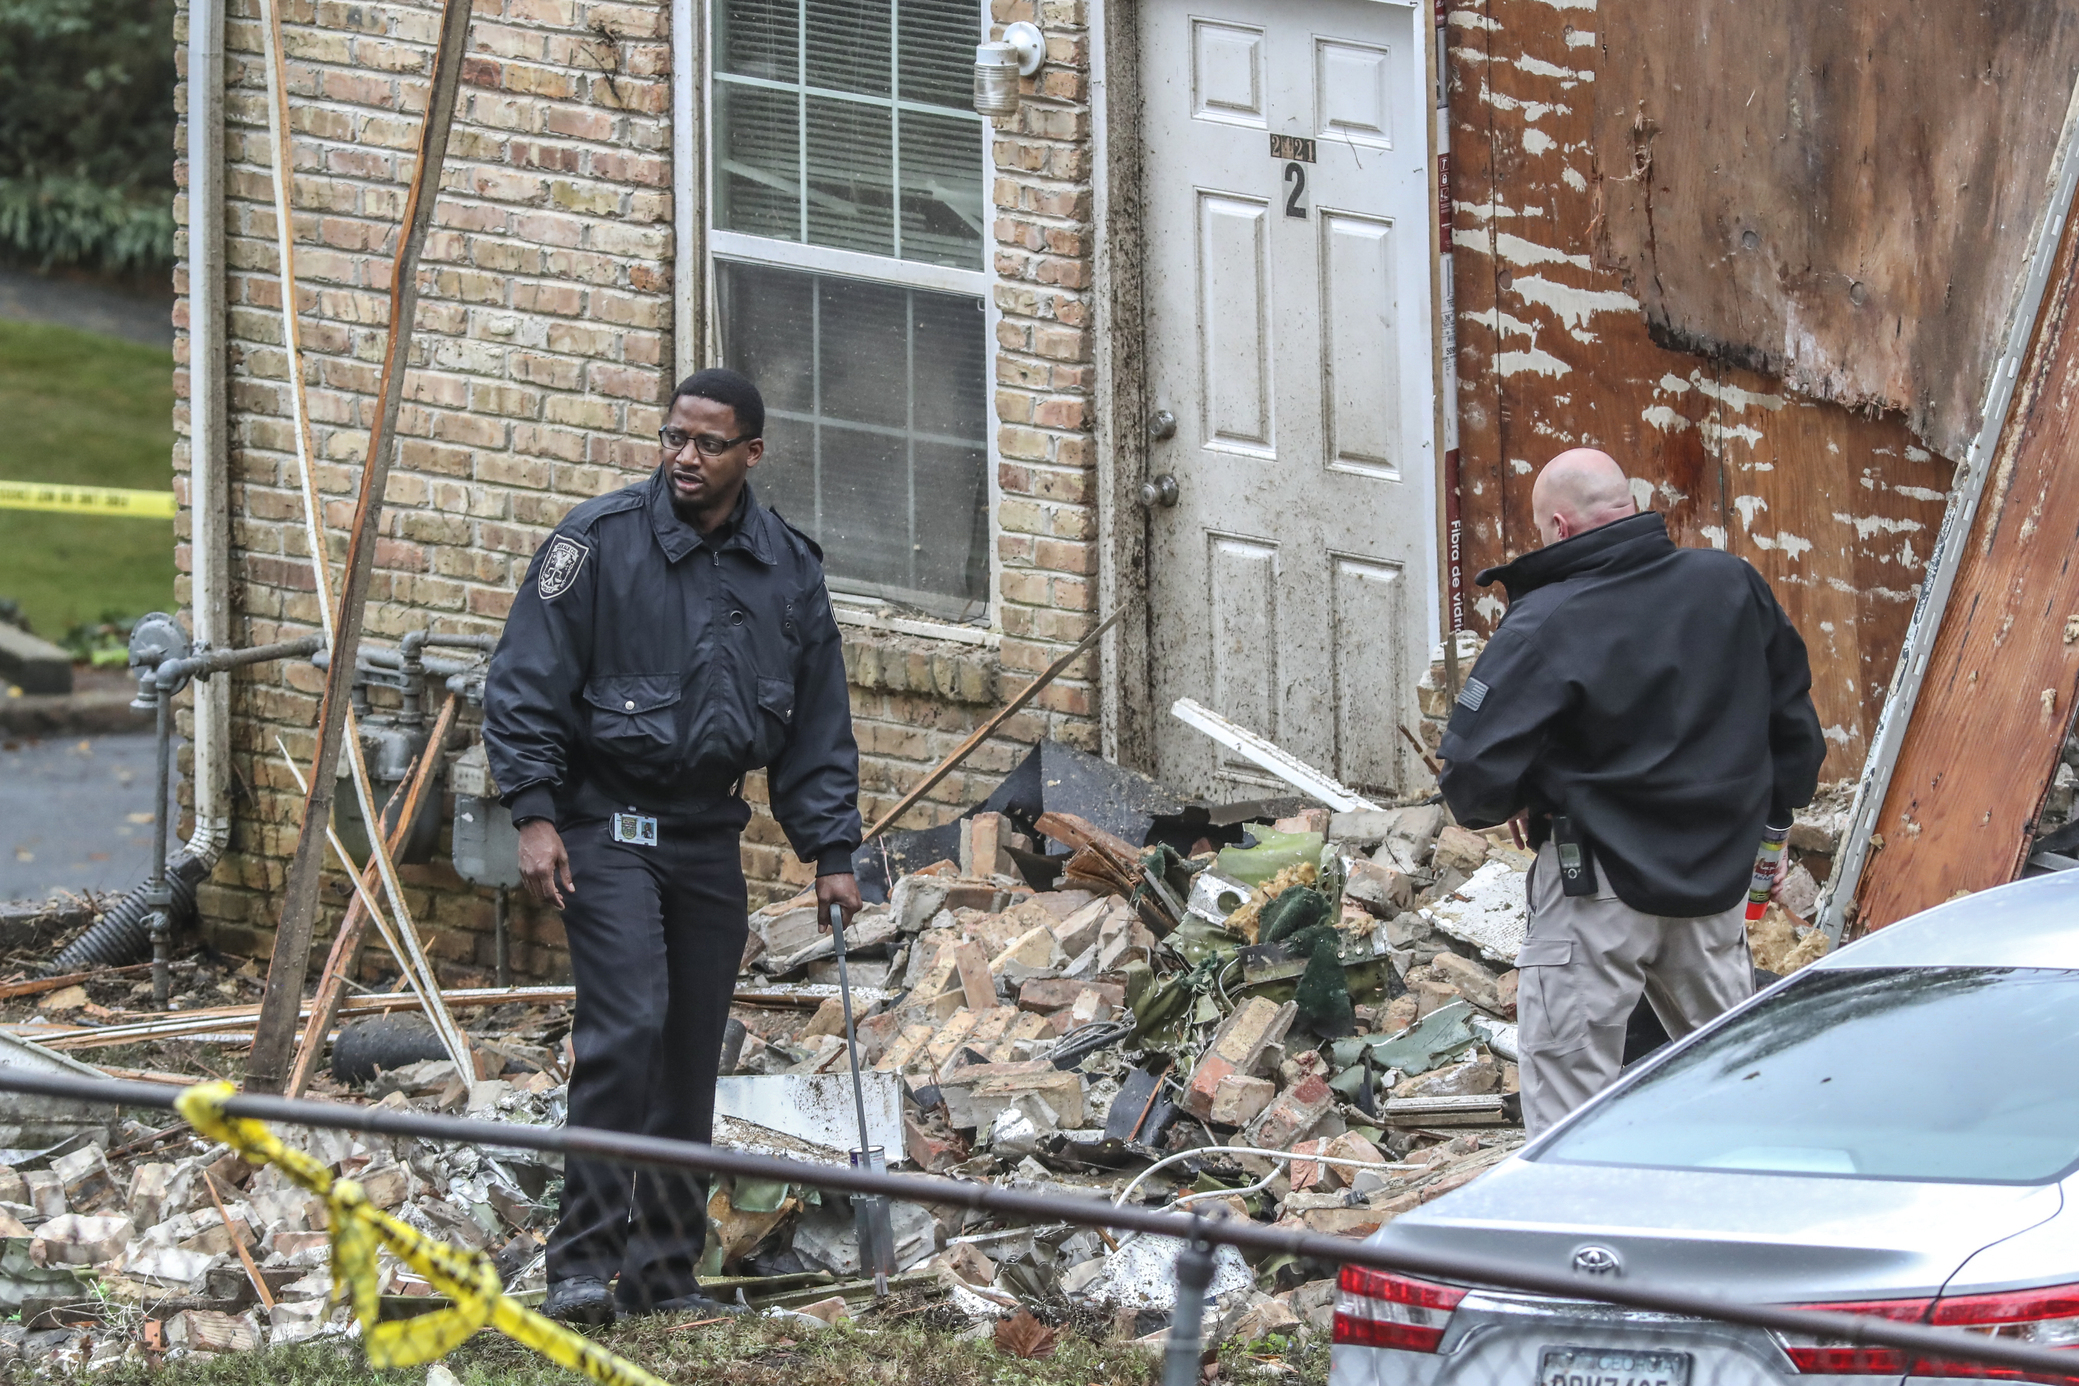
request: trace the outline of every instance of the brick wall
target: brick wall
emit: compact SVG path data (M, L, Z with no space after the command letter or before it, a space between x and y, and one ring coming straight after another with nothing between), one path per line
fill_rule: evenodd
M367 618L370 637L384 643L413 628L495 631L533 550L571 506L646 473L673 370L669 7L576 0L476 0L461 104L427 249L402 417ZM870 819L1092 624L1096 574L1091 398L1088 39L1081 0L999 3L998 23L1034 18L1047 30L1050 60L994 141L998 336L1000 644L993 649L847 627L845 651L862 754L863 809ZM337 565L366 446L387 319L388 271L429 72L438 9L412 1L285 0L300 317L315 455ZM256 643L314 630L318 618L301 523L276 257L257 0L229 0L226 161L234 611L241 641ZM206 937L232 952L267 952L302 802L275 744L307 763L322 675L291 664L238 680L233 696L234 829L231 848L200 896ZM977 800L1043 734L1096 747L1094 662L1086 658L904 820L922 826ZM459 982L490 963L493 902L455 877L443 860L402 873L430 950ZM809 876L761 808L743 849L755 901L799 887ZM562 972L562 932L554 916L514 903L514 967L533 976ZM176 471L187 470L186 298L178 309ZM344 882L323 896L336 921ZM186 294L185 240L175 286Z

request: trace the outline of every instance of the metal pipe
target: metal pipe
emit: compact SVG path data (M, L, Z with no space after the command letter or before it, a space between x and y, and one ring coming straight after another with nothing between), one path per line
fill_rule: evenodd
M425 629L408 632L400 639L400 650L408 654L415 654L427 645L454 648L494 649L501 638L500 635L483 633L444 633Z
M858 1131L858 1146L852 1157L855 1165L885 1170L885 1152L872 1144L863 1099L863 1088L850 993L842 907L834 903L829 908L829 926L832 931ZM856 1231L859 1241L862 1271L872 1272L877 1300L887 1297L888 1276L894 1272L892 1217L886 1195L863 1195L853 1198Z
M500 987L510 986L509 925L509 888L501 886L496 889L494 909L494 951L496 984Z
M1175 1260L1175 1289L1171 1323L1165 1343L1162 1386L1199 1386L1204 1348L1204 1319L1205 1299L1214 1271L1213 1245L1202 1236L1195 1217L1192 1233L1179 1247Z
M1865 1345L1891 1347L1926 1357L1985 1363L2064 1380L2072 1375L2072 1353L1969 1332L1851 1314L1747 1303L1701 1293L1583 1276L1483 1255L1463 1255L1404 1245L1381 1245L1276 1227L1241 1218L1210 1219L1110 1204L1081 1195L797 1161L744 1153L696 1142L586 1128L508 1124L340 1102L321 1102L248 1093L230 1097L224 1109L232 1117L408 1137L480 1148L544 1151L643 1166L807 1185L849 1194L878 1194L908 1202L1204 1241L1252 1252L1289 1255L1578 1302L1603 1303ZM182 1090L171 1085L0 1067L0 1090L61 1098L81 1103L172 1110Z
M258 663L311 654L324 649L327 643L322 635L315 634L264 646L211 649L180 659L162 661L157 667L157 673L165 682L176 683L184 678L208 679L213 674Z
M224 163L225 0L191 0L187 15L185 133L187 237L189 477L192 634L197 641L214 647L232 642L228 550L230 545ZM195 690L192 721L194 831L184 850L199 874L206 876L230 842L229 688L218 685Z
M154 829L151 867L145 899L151 910L149 928L152 944L152 987L155 1008L166 1009L170 1001L170 974L173 895L167 879L167 856L169 832L168 803L170 784L172 714L170 692L165 684L148 674L153 679L156 724Z
M426 673L445 679L458 675L482 672L480 661L459 661L442 659L437 657L422 657L418 663ZM361 648L359 658L361 667L400 670L404 667L404 658L396 651L365 646ZM330 668L330 650L321 650L311 656L311 662L318 668Z

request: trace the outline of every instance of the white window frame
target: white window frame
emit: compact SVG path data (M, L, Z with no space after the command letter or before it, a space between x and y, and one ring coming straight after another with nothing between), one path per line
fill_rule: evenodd
M717 161L713 157L715 79L711 71L714 7L728 0L672 0L674 70L690 79L673 83L675 250L679 265L698 264L699 274L675 276L676 353L681 376L720 359L721 345L716 286L716 261L724 260L852 278L874 283L977 297L984 304L984 435L987 573L978 616L965 623L931 617L869 593L844 590L844 578L830 578L830 591L839 624L993 647L1001 642L1000 453L995 409L997 340L1001 311L994 292L994 125L982 119L982 269L969 270L728 230L715 226ZM975 6L978 44L992 33L988 0ZM900 187L894 215L900 217Z

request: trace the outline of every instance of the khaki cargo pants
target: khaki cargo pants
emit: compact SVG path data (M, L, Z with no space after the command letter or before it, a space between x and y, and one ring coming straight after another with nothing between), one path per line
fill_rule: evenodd
M1530 917L1528 935L1519 956L1519 1067L1523 1114L1528 1134L1537 1136L1611 1082L1620 1072L1627 1022L1643 992L1672 1039L1691 1033L1752 993L1753 973L1744 924L1745 902L1719 914L1689 919L1644 914L1619 901L1601 872L1595 897L1566 897L1562 892L1554 847L1549 843L1541 848L1528 882Z

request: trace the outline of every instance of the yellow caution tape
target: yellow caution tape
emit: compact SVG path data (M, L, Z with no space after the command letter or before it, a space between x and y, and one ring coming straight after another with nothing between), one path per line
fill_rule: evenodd
M171 520L176 514L176 500L173 492L0 480L0 509L29 510Z
M337 1178L310 1156L287 1147L261 1122L226 1116L223 1104L237 1093L232 1083L222 1082L190 1086L176 1101L177 1109L199 1133L230 1146L251 1161L273 1163L295 1182L323 1200L328 1208L335 1298L345 1291L364 1330L364 1346L369 1365L379 1368L419 1365L439 1359L486 1325L605 1386L667 1386L658 1377L504 1295L496 1269L483 1253L445 1245L370 1204L356 1180ZM408 1319L380 1322L380 1249L386 1248L451 1301L451 1306Z

